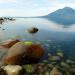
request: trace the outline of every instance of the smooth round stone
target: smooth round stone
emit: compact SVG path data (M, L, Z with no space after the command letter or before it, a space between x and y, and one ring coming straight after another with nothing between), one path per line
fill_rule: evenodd
M50 73L50 75L62 75L62 74L55 66Z
M60 61L61 60L60 56L51 56L47 58L49 59L47 60L52 61Z
M62 62L61 61L61 66L67 70L68 71L72 70L71 69L70 65L66 64L68 63Z
M64 57L64 54L62 52L58 52L57 55L61 57Z
M48 64L48 60L43 60L44 65L45 64Z
M75 64L75 62L69 59L68 60L67 58L66 63L71 64Z
M19 74L22 69L22 67L18 65L8 65L4 67L5 72L6 70L7 75L19 75Z
M21 54L22 53L26 52L25 48L26 50L26 47L23 43L19 42L17 43L9 49L8 54L7 52L7 57L10 57Z
M22 65L28 63L34 63L38 62L41 57L43 56L44 52L43 48L39 45L37 44L27 45L26 43L26 46L23 42L19 42L17 43L10 48L8 52L4 58L5 59L3 59L5 64L13 64Z
M54 66L55 65L49 64L48 63L48 67L52 69Z
M29 64L23 66L26 72L29 73L33 73L35 70L34 66Z
M50 72L48 71L46 71L44 75L50 75Z
M22 62L23 61L22 58L26 56L26 47L23 43L19 42L17 43L13 46L10 48L8 52L4 58L5 59L3 59L5 64L18 64Z

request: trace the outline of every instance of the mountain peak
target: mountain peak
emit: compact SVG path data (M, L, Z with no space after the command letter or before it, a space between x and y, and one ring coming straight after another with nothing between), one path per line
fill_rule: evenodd
M75 10L69 7L64 7L63 9L59 9L52 13L47 15L48 16L44 16L47 18L55 22L62 24L67 24L65 25L71 24L75 24Z
M62 9L61 10L71 11L75 11L73 8L69 7L65 7Z
M56 10L55 12L59 13L57 12L62 13L66 14L65 13L65 12L68 13L75 13L75 10L73 8L69 7L64 7L64 8Z
M62 9L72 9L73 11L73 8L69 7L65 7Z

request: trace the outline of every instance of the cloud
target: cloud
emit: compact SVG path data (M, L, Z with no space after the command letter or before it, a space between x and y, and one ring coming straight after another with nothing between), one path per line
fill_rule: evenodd
M63 2L75 3L75 0L66 0Z
M58 9L64 8L64 7L68 6L74 8L75 8L75 1L73 0L39 0L41 1L37 0L0 0L0 17L1 15L8 16L39 16L37 15L41 16L39 15L45 15L54 11Z
M0 3L16 3L18 1L16 0L0 0Z
M32 16L42 16L47 14L50 13L51 9L49 12L48 10L52 8L48 8L42 7L44 8L38 8L33 10L31 9L23 10L25 9L12 9L14 8L10 9L12 8L4 9L0 9L0 16L17 16L21 17L24 16L22 17L27 16L25 17Z

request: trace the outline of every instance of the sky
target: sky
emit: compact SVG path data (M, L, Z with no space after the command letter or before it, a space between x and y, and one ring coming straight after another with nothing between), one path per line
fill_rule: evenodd
M46 15L58 9L60 9L66 7L71 7L75 9L75 0L0 0L0 16L11 16L16 17L14 16L19 17L26 17L37 16L41 16Z

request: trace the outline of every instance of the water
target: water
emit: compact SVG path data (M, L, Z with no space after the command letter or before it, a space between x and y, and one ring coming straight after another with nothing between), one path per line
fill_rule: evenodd
M15 21L11 21L5 22L1 25L0 26L1 27L0 30L0 41L2 42L8 39L12 39L16 38L24 41L27 40L32 41L36 41L40 42L44 45L46 53L47 52L52 52L52 53L58 49L60 49L64 51L66 57L75 61L75 24L71 25L63 25L57 24L47 19L41 18L16 18L16 19ZM37 27L39 30L39 32L34 35L29 34L27 30L27 29L31 27ZM4 29L6 30L3 30Z

